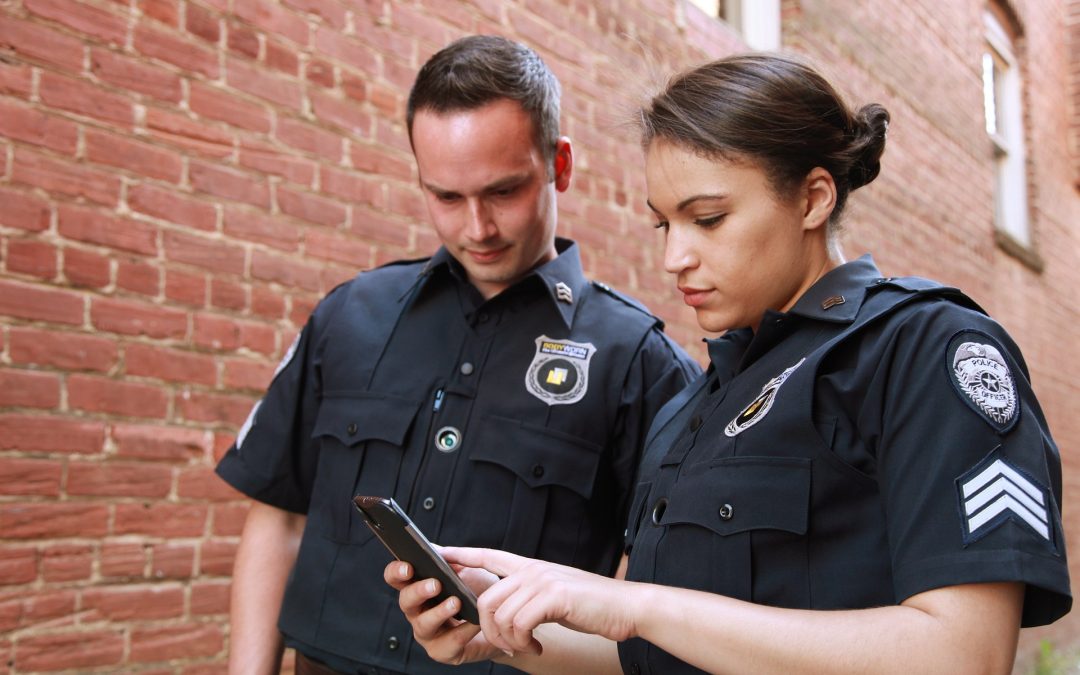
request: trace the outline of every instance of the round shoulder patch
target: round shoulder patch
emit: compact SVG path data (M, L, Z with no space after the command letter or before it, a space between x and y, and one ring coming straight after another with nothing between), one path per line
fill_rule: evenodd
M993 338L979 331L968 330L958 333L950 340L946 353L946 366L955 389L963 400L990 425L1003 434L1010 429L1019 417L1019 404L1014 377L999 345Z

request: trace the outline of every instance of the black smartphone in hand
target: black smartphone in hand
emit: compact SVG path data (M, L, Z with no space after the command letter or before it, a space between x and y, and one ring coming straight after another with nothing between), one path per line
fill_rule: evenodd
M432 578L440 580L441 590L433 602L437 604L452 596L458 597L461 602L461 608L456 617L477 625L479 621L476 596L464 583L452 568L393 499L373 496L355 496L353 500L356 507L376 536L397 559L411 564L414 570L413 580Z

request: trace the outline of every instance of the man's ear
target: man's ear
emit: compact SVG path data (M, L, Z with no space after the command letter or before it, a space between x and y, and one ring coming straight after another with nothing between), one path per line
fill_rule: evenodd
M571 142L568 137L562 136L557 140L554 158L554 182L557 191L561 192L566 191L569 187L573 169L573 155Z
M809 230L816 229L827 224L830 216L836 205L836 186L832 175L825 169L821 167L816 167L808 173L804 183L804 207L803 225L804 229Z

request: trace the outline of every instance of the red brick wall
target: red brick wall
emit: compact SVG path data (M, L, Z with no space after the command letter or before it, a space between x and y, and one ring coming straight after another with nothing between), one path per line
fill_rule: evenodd
M562 201L561 232L580 240L589 274L639 296L669 321L669 331L702 357L692 313L673 296L644 203L640 155L626 119L656 74L741 48L737 34L681 0L585 2L567 0L382 2L346 0L9 0L0 3L0 674L67 669L165 673L218 673L226 654L229 571L246 506L211 471L307 314L325 291L360 268L431 252L437 245L420 202L401 117L414 70L440 45L466 32L498 32L526 41L543 53L564 83L564 128L576 141L575 185ZM1075 289L1080 286L1080 241L1067 83L1077 67L1066 48L1067 21L1076 22L1077 0L1031 0L1014 3L1024 28L1033 229L1046 271L1036 274L994 245L992 226L992 168L981 120L981 2L856 3L840 0L785 0L785 43L817 60L856 101L879 100L895 114L882 177L851 201L849 255L872 249L886 273L924 273L963 286L1007 325L1024 348L1056 438L1066 454L1066 512L1076 561L1080 559L1080 419L1068 409L1080 393ZM1038 637L1080 635L1076 620L1024 637L1027 656Z

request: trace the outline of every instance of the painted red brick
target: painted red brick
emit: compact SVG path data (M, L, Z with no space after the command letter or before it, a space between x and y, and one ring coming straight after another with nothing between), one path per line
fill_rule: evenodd
M221 166L194 161L189 164L189 175L193 186L201 192L263 208L269 208L269 190L266 181L252 174Z
M32 71L30 67L24 64L8 63L0 63L0 94L10 95L27 98L31 92L32 84Z
M214 359L207 355L163 347L159 347L143 344L132 344L125 349L126 373L131 376L160 379L175 382L183 382L213 386L217 380L217 368Z
M127 335L143 335L153 338L181 338L187 333L187 319L185 313L180 311L139 302L115 299L100 298L92 301L90 313L91 321L95 329Z
M211 121L193 119L190 115L179 114L156 108L147 108L146 113L146 126L153 138L195 154L218 160L225 158L233 154L234 139L231 133L220 125Z
M32 276L47 280L55 278L58 267L57 263L58 253L55 246L47 242L27 239L9 239L7 249L7 259L6 263L7 271L19 274Z
M229 576L232 572L237 546L237 541L212 540L204 541L201 547L200 572L205 575L216 576Z
M199 308L205 306L207 299L207 292L208 286L206 273L188 272L170 268L166 273L165 282L165 296L170 302L188 305L193 308Z
M106 90L85 80L60 75L45 70L41 76L39 87L40 95L43 102L50 106L63 109L80 115L118 124L123 128L129 128L134 122L134 112L130 100L123 96Z
M151 577L158 579L186 579L192 577L195 572L195 548L192 544L180 543L164 543L151 546Z
M138 260L122 260L117 261L116 282L117 288L144 295L153 296L158 294L161 286L160 271L155 265Z
M332 227L342 226L346 220L347 213L344 205L326 198L309 193L278 186L276 193L276 199L279 207L283 213L309 222Z
M210 466L198 466L180 470L177 481L177 496L182 499L191 500L224 501L242 499L243 495L239 493L216 475Z
M69 239L96 244L134 253L152 255L157 253L157 236L158 228L153 224L116 216L100 210L68 204L61 204L58 210L58 230L61 235Z
M275 369L275 365L264 362L238 358L225 360L224 365L223 384L230 389L246 389L254 391L263 391L271 380Z
M36 549L27 547L17 548L8 547L0 550L0 585L6 585L25 584L33 581L37 576L37 567L38 555ZM6 472L0 472L0 476L6 476Z
M60 402L60 379L57 374L33 371L0 368L0 407L19 407L48 409L57 408Z
M184 590L179 586L99 586L83 591L81 605L83 610L89 612L88 621L104 619L116 623L130 621L141 621L156 620L180 617L183 613L184 603Z
M0 417L0 449L9 450L20 450L26 452L52 452L86 454L102 452L105 435L104 424L94 421L84 421L55 416L46 416L15 413L2 413Z
M243 285L227 279L211 278L210 283L210 303L211 307L223 309L242 310L247 306L247 294Z
M85 136L87 158L92 162L123 168L140 175L179 184L183 171L183 161L180 155L171 151L145 143L134 141L127 137L86 129Z
M79 71L82 65L83 47L80 41L50 27L34 23L27 20L14 17L7 13L0 13L0 45L6 45L16 53L30 58L34 60L56 65L70 71Z
M89 579L92 573L93 563L93 548L87 545L79 544L49 546L43 550L41 560L41 571L43 580L47 582L68 582Z
M144 94L159 100L175 104L182 99L181 78L176 74L164 68L149 64L137 59L130 58L106 49L96 48L91 51L91 72L103 81L120 88Z
M186 15L186 28L188 32L211 43L217 43L221 37L220 16L213 12L195 4L188 4Z
M5 502L0 505L0 528L6 539L48 539L66 537L98 537L105 535L108 522L108 506L104 504L62 503L31 503Z
M217 211L212 203L185 196L175 190L156 186L144 183L129 187L127 195L128 203L133 210L165 221L206 231L211 231L215 229L217 218Z
M218 60L214 52L193 41L180 37L179 34L141 22L136 28L134 34L134 46L136 51L143 55L169 63L182 69L200 74L210 79L216 79L219 74Z
M215 615L227 615L229 611L231 583L225 582L210 582L208 583L195 583L191 584L190 603L190 612L193 617ZM232 573L230 569L226 574Z
M74 286L90 288L102 288L108 285L111 279L111 257L90 251L66 246L63 253L64 258L63 265L64 277Z
M318 269L314 264L295 262L293 258L279 256L256 250L252 252L251 265L251 274L253 278L264 281L275 282L290 287L298 287L312 291L320 290L319 274Z
M166 24L174 28L178 27L180 13L179 4L179 0L138 0L138 5L142 13L146 16Z
M83 323L84 309L85 304L82 296L69 291L57 290L0 280L0 315L25 319L72 325L79 325Z
M70 0L24 0L23 6L33 14L59 23L75 31L119 45L123 45L127 32L127 21L124 16L83 2L74 2Z
M196 537L204 534L208 511L207 506L198 504L173 504L157 502L145 502L141 504L117 504L115 508L115 520L112 535L126 535L139 534L165 538Z
M167 412L169 397L166 392L152 385L81 374L70 375L67 382L68 402L72 409L88 412L147 418L164 418Z
M50 632L22 637L15 648L14 667L20 671L49 671L109 666L121 663L124 655L125 641L122 631L110 630L83 630L63 632Z
M103 578L135 578L143 576L148 557L147 550L142 544L134 543L112 542L106 541L101 545L100 558L100 572Z
M134 424L117 424L112 427L111 434L119 456L139 459L175 462L188 462L206 456L209 450L207 436L207 432L197 428L186 428L171 426L157 426Z
M164 498L170 493L173 480L172 467L163 464L140 462L107 461L103 462L68 462L67 494L74 496L125 497L149 497Z
M246 418L253 404L253 400L245 396L218 394L195 391L190 391L176 401L176 407L178 415L181 419L191 422L218 423L226 423L239 427Z
M59 496L63 467L61 462L51 459L34 459L14 457L0 457L0 494L15 495ZM0 571L0 580L5 575Z
M228 85L246 93L293 110L299 110L302 98L302 92L300 84L297 80L266 72L254 66L242 58L228 58L226 80Z
M162 661L179 658L206 657L222 653L224 648L224 638L221 626L210 623L193 623L156 627L135 628L131 635L131 661L139 663Z
M118 177L104 171L37 153L21 148L16 148L12 181L40 188L46 191L74 197L82 197L94 202L114 207L119 200L120 182Z
M0 225L36 232L42 231L49 227L50 213L50 208L48 203L29 193L0 187L0 202L4 203L4 208L0 210Z
M298 251L302 234L302 228L286 219L269 215L264 212L247 208L229 206L224 212L224 231L226 235L243 240L258 242L280 250L293 252Z
M191 110L199 115L226 122L232 125L260 133L267 133L271 128L271 115L265 106L244 96L239 96L229 88L217 87L192 81L189 99Z
M63 154L74 155L78 138L78 128L76 124L55 114L49 114L10 99L0 99L0 135L13 139L45 147Z
M234 504L216 504L213 508L213 523L212 534L216 536L237 536L241 534L249 507L247 503L242 502ZM233 441L229 436L229 445Z

